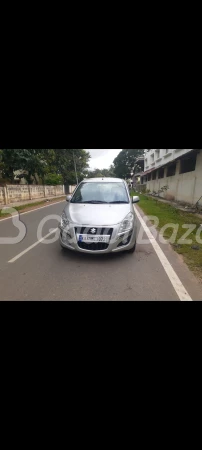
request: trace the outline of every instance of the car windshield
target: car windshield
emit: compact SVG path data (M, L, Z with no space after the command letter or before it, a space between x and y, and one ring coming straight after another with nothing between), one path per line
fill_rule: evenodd
M110 204L120 204L129 203L129 200L126 188L123 182L83 182L78 188L72 198L71 203L80 203L103 204L105 203Z

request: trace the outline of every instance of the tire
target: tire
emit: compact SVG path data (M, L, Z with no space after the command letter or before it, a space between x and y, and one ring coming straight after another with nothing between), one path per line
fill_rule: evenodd
M135 252L136 248L136 241L134 245L129 251L128 249L128 253L133 254Z

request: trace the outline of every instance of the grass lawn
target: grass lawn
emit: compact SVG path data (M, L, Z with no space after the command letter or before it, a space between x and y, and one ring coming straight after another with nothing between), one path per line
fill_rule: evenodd
M165 225L171 223L175 224L179 224L179 228L176 237L175 244L171 244L175 251L182 255L183 255L185 261L192 270L202 279L202 228L201 229L200 240L201 238L201 243L198 243L196 239L196 233L202 223L202 219L193 214L184 212L176 209L171 205L159 201L146 195L142 195L135 192L131 192L131 195L139 195L140 199L139 206L147 216L149 215L158 217L159 221L158 229L160 229ZM183 242L178 242L183 236L187 230L186 228L182 228L184 224L191 224L196 225L195 230L186 238L193 240L192 244L183 244ZM173 232L173 228L167 228L163 234L165 239L169 239ZM199 250L192 249L193 244L199 248Z
M47 203L52 203L58 202L64 200L66 196L62 196L60 197L49 199L48 198L41 201L37 201L33 203L30 203L19 206L15 206L15 210L19 212L27 211L35 209L37 207L47 205ZM9 211L9 207L8 209L8 213L2 213L2 210L4 206L2 206L0 210L0 219L8 217L10 215ZM48 202L47 201L48 199Z

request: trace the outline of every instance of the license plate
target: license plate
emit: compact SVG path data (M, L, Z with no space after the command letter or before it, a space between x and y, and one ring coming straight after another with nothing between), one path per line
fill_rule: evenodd
M99 236L101 235L95 236L83 235L77 234L77 238L78 242L96 243L100 243L98 242L105 243L109 243L110 237L109 235L105 235Z

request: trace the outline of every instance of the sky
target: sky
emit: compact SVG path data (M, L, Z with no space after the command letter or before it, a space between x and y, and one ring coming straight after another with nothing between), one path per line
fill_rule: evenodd
M113 161L122 149L89 149L91 150L85 149L90 153L91 157L90 162L89 164L91 169L99 168L100 169L109 168Z

